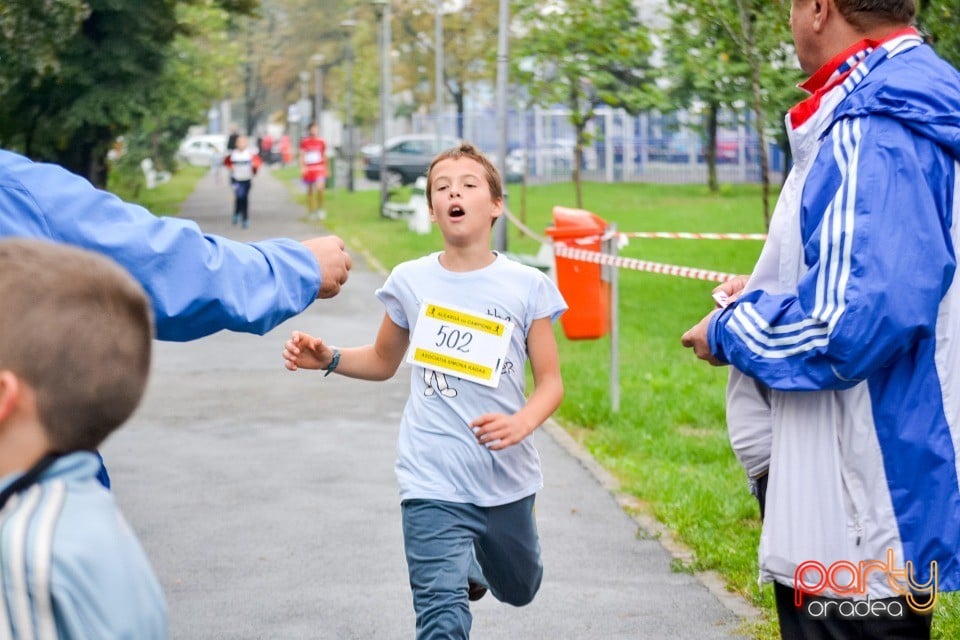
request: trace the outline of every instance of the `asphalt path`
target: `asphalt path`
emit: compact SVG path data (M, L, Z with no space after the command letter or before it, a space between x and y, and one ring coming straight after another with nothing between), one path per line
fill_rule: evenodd
M320 301L263 337L225 332L188 343L158 343L146 398L130 423L108 440L103 452L121 507L143 544L166 591L173 639L413 639L414 620L403 552L398 494L393 470L395 442L410 375L405 365L388 383L363 382L306 371L291 373L282 368L280 351L291 330L302 329L346 346L373 340L384 311L372 293L385 279L354 253L355 265L344 292L332 300ZM517 609L488 597L474 604L473 639L675 639L706 640L736 637L744 611L697 576L671 570L671 555L652 527L645 528L625 512L594 463L554 425L536 433L546 483L536 502L545 570L542 589L532 605ZM254 181L249 230L230 225L231 195L224 176L207 175L185 204L182 216L195 219L205 231L244 240L283 236L302 239L325 232L292 201L287 187L266 171Z

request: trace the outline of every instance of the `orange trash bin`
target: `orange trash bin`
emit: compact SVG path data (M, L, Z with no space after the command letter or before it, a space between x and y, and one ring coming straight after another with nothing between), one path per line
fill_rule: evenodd
M561 316L561 325L567 338L572 340L601 338L609 331L610 285L601 278L601 265L593 263L555 256L558 287L569 307L568 311ZM601 252L601 237L607 228L607 221L588 211L557 206L553 208L554 226L546 228L546 233L553 239L555 244L564 244L572 248Z

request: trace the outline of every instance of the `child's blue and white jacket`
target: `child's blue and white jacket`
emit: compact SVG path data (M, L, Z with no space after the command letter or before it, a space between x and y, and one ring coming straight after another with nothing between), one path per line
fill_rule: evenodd
M838 562L886 561L891 550L898 570L911 561L917 582L928 580L936 563L940 591L960 589L960 493L957 452L960 445L960 289L956 281L960 171L960 74L934 54L913 29L906 29L883 42L860 42L823 68L803 86L814 94L791 111L786 121L795 163L779 198L765 246L742 297L711 320L708 334L713 355L733 365L728 393L728 425L734 449L751 478L769 469L766 512L760 546L761 578L794 586L796 567L812 560L828 567ZM869 590L828 595L877 598L899 595L880 570L869 573Z
M38 482L11 498L0 512L0 638L58 638L62 640L117 639L162 640L168 637L167 611L162 589L138 540L120 512L112 494L97 480L101 462L95 453L77 452L61 457L43 473ZM0 479L0 489L5 489L22 474L14 474Z

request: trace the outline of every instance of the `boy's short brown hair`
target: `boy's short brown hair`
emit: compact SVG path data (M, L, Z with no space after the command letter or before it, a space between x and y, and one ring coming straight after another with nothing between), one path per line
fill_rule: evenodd
M9 370L35 391L39 418L54 451L62 453L94 449L132 414L142 396L150 368L152 329L150 304L142 288L129 274L111 260L88 251L40 240L2 239L0 249L0 370Z
M431 189L433 180L433 169L439 162L450 159L468 158L477 161L484 169L493 201L502 200L503 196L502 182L499 171L487 157L482 152L469 142L464 142L459 145L441 152L433 159L427 173L426 197L428 206L432 209Z

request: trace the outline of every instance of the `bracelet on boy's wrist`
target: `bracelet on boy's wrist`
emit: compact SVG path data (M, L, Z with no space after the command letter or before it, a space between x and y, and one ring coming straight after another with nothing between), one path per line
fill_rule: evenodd
M324 377L329 375L334 372L339 364L341 353L339 349L333 346L333 356L330 364L326 367Z

